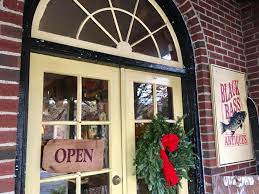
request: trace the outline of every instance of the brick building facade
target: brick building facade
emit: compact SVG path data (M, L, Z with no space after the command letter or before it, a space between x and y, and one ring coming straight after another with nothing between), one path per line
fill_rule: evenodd
M259 106L259 3L251 1L237 2L233 0L174 0L175 3L183 17L190 35L195 55L199 118L202 150L202 156L204 179L204 187L205 193L212 193L212 176L217 175L244 175L256 173L256 161L218 168L216 160L215 138L214 134L211 95L209 65L214 64L226 67L247 73L248 94ZM17 118L19 113L19 80L21 60L23 21L23 7L25 2L22 0L1 0L0 3L0 193L10 194L15 192L15 169L16 147Z

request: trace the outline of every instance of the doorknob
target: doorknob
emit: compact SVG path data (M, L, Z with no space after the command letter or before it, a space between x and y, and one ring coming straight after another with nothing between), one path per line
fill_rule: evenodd
M112 180L113 184L116 185L120 184L121 180L121 178L117 175L115 175Z

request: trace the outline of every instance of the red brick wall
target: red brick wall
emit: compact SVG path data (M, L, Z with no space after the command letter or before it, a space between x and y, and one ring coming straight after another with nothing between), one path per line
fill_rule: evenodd
M193 44L195 56L198 98L198 104L200 120L200 126L203 161L204 168L205 190L206 193L212 193L212 176L217 175L236 175L255 174L256 170L255 165L255 161L242 164L218 168L216 161L215 136L214 136L212 104L211 99L210 77L209 68L210 64L214 64L245 72L246 72L246 59L252 58L258 62L258 56L248 55L248 47L251 43L245 43L246 38L243 37L243 33L246 34L243 28L244 22L241 12L242 5L237 3L233 0L176 0L178 7L182 14L188 28ZM259 94L258 87L254 89L253 95ZM251 35L256 38L255 32L251 31ZM250 85L257 85L251 79ZM259 85L259 76L254 75L257 79ZM258 41L257 43L257 50L258 48Z
M22 28L22 20L23 0L1 0L0 3L0 193L13 193L14 189L15 158L17 121L18 107L19 83L21 46Z
M259 107L259 3L250 3L248 4L242 4L241 10L243 33L243 38L245 49L246 64L248 77L248 83L249 95L257 104Z

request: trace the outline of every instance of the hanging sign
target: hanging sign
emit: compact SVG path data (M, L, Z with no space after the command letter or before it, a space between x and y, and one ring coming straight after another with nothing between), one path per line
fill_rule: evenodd
M246 100L247 102L246 85L245 75L244 73L212 65L211 70L211 86L213 106L214 118L214 126L216 141L217 157L219 166L221 166L251 160L254 158L253 153L251 134L247 107Z
M63 173L68 173L84 171L95 171L103 169L104 143L102 140L83 140L53 139L48 142L44 147L43 151L42 168L48 172Z
M212 179L213 189L213 193L216 194L247 194L258 193L259 189L259 177L257 176L213 176Z

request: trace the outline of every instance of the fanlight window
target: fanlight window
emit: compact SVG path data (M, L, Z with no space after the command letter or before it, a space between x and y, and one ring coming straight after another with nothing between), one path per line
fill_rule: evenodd
M159 6L153 0L62 0L42 0L39 4L33 21L32 36L41 39L59 43L88 49L120 56L156 63L175 66L182 67L182 62L180 48L174 31L169 21Z

